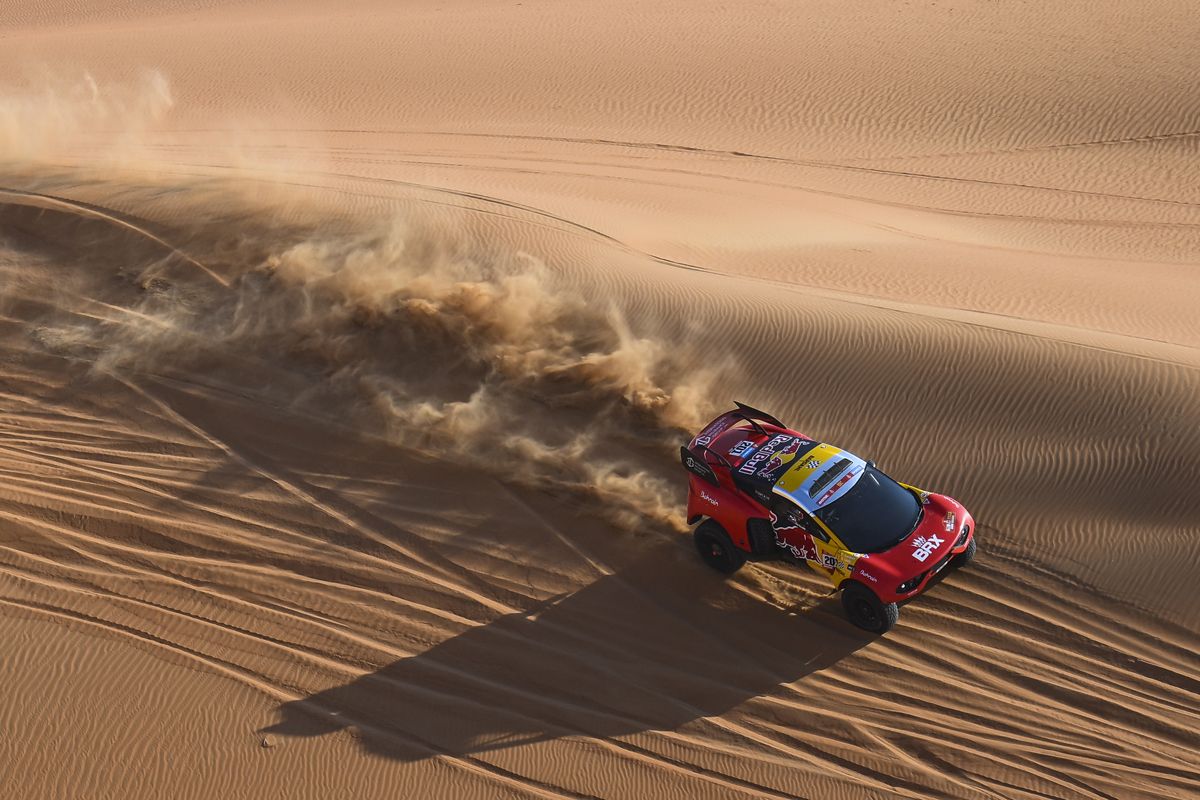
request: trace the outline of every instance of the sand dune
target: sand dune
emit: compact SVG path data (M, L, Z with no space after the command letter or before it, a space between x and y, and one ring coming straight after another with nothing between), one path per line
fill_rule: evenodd
M1072 12L969 2L855 9L843 3L643 6L626 3L249 3L230 0L15 3L0 14L0 623L3 636L0 772L12 797L1190 798L1200 794L1200 514L1199 201L1192 175L1200 113L1191 91L1198 23L1188 4L1167 1L1136 15L1117 2ZM803 430L874 458L891 473L963 499L979 522L981 558L905 608L898 628L879 640L858 633L816 579L768 562L722 582L696 559L684 527L678 443L735 398L766 408Z

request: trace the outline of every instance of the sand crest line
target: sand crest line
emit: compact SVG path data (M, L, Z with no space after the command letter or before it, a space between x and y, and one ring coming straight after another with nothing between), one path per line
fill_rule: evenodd
M224 288L230 288L229 282L207 266L158 236L140 226L121 218L110 211L102 210L81 202L31 191L0 187L0 196L7 196L15 199L33 200L35 204L39 204L68 211L75 214L101 220L134 233L163 247L182 260L203 272L210 278Z

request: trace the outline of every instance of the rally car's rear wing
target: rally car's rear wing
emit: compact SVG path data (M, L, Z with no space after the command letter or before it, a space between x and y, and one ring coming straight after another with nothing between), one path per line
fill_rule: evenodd
M707 447L716 437L740 421L746 421L760 433L767 435L768 433L759 422L763 422L779 428L786 427L777 418L739 402L735 402L736 409L722 414L707 425L688 445L681 448L681 460L685 468L712 484L717 485L717 479L706 457L711 455L729 469L733 468L725 456Z
M716 486L720 485L715 473L704 456L705 453L710 453L718 458L728 465L729 461L719 454L702 445L698 445L691 449L685 446L681 447L681 461L686 469L712 485Z
M773 416L737 401L734 402L737 407L737 412L731 412L749 421L760 420L781 428L787 427L783 423Z
M726 430L732 427L739 421L747 421L760 433L766 435L767 431L761 426L760 421L781 428L786 427L777 418L739 402L735 402L736 409L724 413L712 421L690 442L689 447L694 448L700 445L708 445L718 436Z

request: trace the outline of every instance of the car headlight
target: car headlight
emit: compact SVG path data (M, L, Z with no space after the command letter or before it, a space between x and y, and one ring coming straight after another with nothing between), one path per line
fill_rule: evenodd
M924 572L898 585L896 591L899 594L910 592L916 588L924 577L926 573Z

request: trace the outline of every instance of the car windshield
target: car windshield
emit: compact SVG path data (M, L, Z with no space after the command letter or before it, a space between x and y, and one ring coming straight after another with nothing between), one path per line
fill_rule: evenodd
M887 475L872 466L867 466L863 475L847 493L826 507L816 510L815 515L831 529L851 551L859 553L881 552L902 540L914 530L921 514L921 505L913 494Z

